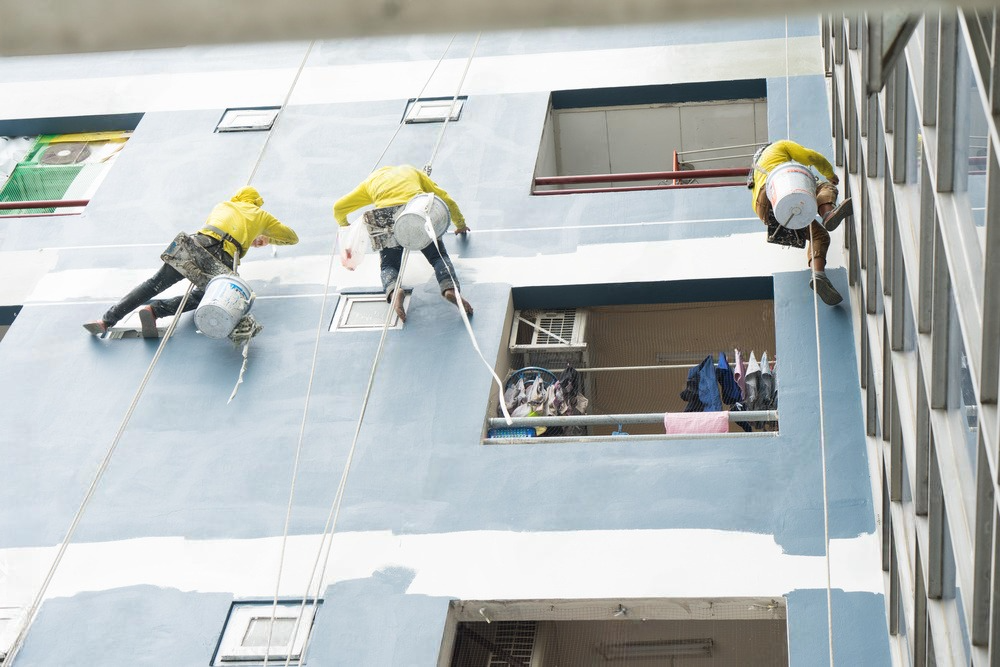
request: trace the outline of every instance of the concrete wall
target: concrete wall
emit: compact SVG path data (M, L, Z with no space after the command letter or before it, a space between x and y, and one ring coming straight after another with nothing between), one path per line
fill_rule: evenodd
M498 357L512 287L773 276L776 342L781 358L781 433L773 438L507 446L480 445L491 380L421 257L411 259L404 283L414 289L408 324L389 333L350 468L309 660L310 665L430 665L436 662L449 599L787 596L791 664L816 664L824 655L817 629L826 627L822 474L818 434L817 342L803 253L767 246L743 188L532 197L529 192L551 89L767 77L770 136L789 136L830 155L824 78L815 23L792 21L787 53L783 22L550 31L485 35L462 93L470 94L461 121L450 125L435 162L434 178L458 200L473 230L470 239L447 238L466 295L476 308L472 328L488 360ZM253 252L241 270L260 296L254 311L266 330L251 346L248 374L235 401L226 405L240 366L239 350L198 335L186 317L161 358L76 533L16 664L59 665L81 655L106 665L208 664L230 600L273 595L293 461L305 422L281 595L301 598L350 448L380 335L325 332L340 289L379 286L374 257L352 275L335 265L324 301L333 238L332 202L366 175L386 148L383 163L426 162L441 126L405 126L393 139L406 99L417 94L448 42L439 36L319 43L268 144L255 179L269 210L300 233L299 246ZM79 328L157 267L159 251L179 229L194 231L212 205L246 182L268 135L211 132L227 105L280 103L307 47L291 43L255 49L242 47L0 61L0 98L14 100L2 120L145 111L127 147L83 216L0 220L0 306L25 305L0 343L0 462L0 607L29 605L156 351L152 341L96 341ZM887 661L879 565L848 304L819 310L827 452L835 639L849 654ZM425 94L453 95L474 36L459 35ZM847 276L834 256L830 276L844 293Z

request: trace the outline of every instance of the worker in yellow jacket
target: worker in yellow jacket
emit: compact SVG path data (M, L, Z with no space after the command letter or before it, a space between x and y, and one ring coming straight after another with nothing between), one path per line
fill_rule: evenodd
M247 186L240 189L230 200L217 204L200 230L191 238L227 266L232 267L242 259L250 247L262 247L270 244L291 245L298 243L298 235L262 208L263 200L256 188ZM148 301L184 278L171 266L164 264L155 274L132 290L120 301L106 312L101 319L84 324L85 329L95 335L101 335L137 307L149 301L138 313L144 337L157 337L156 318L175 314L183 297ZM196 309L204 295L204 289L194 289L185 304L185 312Z
M414 197L423 193L433 193L444 201L449 210L456 234L465 235L469 230L463 215L454 200L422 171L410 165L382 167L374 171L352 191L338 200L333 209L335 220L341 226L348 226L347 214L368 205L374 205L374 209L366 212L363 218L374 249L379 251L382 283L387 301L391 303L401 321L406 321L403 307L403 290L394 290L399 273L403 250L393 234L395 216L402 207ZM433 268L443 297L453 303L457 303L456 286L460 289L454 267L443 243L440 239L437 244L432 243L420 250ZM472 305L463 298L462 306L470 316L473 312Z
M793 161L803 165L813 167L828 180L818 182L816 190L817 208L824 224L814 221L805 230L796 230L807 239L811 239L807 252L807 263L814 270L815 278L808 283L828 305L835 305L843 299L825 273L826 259L830 241L830 232L836 229L843 220L852 213L851 199L847 199L835 208L838 193L837 187L839 179L829 161L821 154L790 140L782 140L770 144L758 152L754 159L752 169L752 202L756 214L771 230L780 224L774 219L772 205L766 193L766 180L771 171L780 165Z

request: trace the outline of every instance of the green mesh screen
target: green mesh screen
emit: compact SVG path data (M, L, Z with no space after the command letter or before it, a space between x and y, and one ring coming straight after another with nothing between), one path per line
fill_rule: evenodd
M84 167L83 165L46 166L21 163L17 166L0 193L0 202L57 200L62 198ZM46 213L55 212L55 207L45 209L16 209L8 211L0 211L0 214L10 215Z

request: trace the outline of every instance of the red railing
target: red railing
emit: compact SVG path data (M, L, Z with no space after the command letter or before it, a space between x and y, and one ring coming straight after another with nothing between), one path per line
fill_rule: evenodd
M5 210L27 209L58 208L85 207L89 204L89 200L43 200L39 201L0 202L0 211Z
M533 195L554 195L588 193L621 192L645 190L699 188L717 187L745 186L745 181L730 181L707 183L677 183L681 180L704 178L720 178L738 176L746 177L750 168L739 168L729 168L610 174L596 174L565 176L551 176L535 177L534 182L535 187L553 185L572 185L614 182L659 181L671 181L663 184L640 186L621 186L598 188L583 188L556 190L534 190Z

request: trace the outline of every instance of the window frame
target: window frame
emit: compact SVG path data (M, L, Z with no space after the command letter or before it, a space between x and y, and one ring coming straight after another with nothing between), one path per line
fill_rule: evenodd
M237 600L232 602L221 632L212 663L213 667L221 667L226 665L263 663L265 659L264 652L260 647L245 647L242 643L253 620L261 618L271 619L273 600L241 601ZM291 664L301 664L303 650L311 627L315 621L316 613L323 600L305 601L301 599L278 600L274 613L274 619L297 619L301 616L302 620L289 652L286 646L271 645L267 653L267 662L287 660L291 652Z

